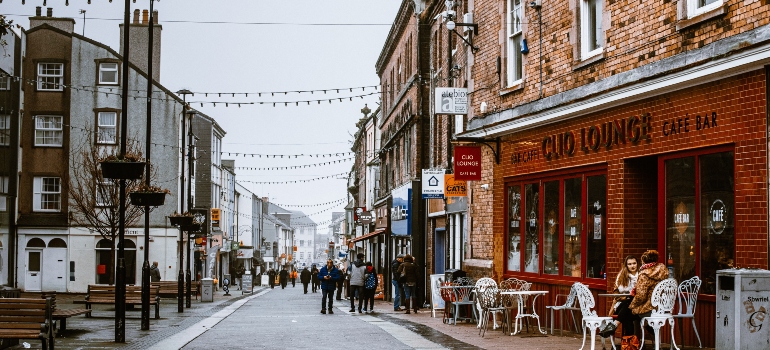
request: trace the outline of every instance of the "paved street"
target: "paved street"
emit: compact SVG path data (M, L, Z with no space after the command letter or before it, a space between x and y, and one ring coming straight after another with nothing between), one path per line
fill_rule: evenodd
M350 346L371 349L545 349L579 349L583 335L567 332L563 336L535 334L535 323L531 325L529 333L512 336L506 335L498 330L488 330L486 337L481 338L475 325L461 322L458 326L443 324L440 316L433 319L429 310L409 315L392 311L392 304L380 301L375 302L375 314L349 313L349 301L335 301L335 314L320 314L320 293L303 294L300 283L293 289L290 284L286 289L256 288L253 295L243 295L238 291L231 291L232 296L225 297L223 291L216 291L214 303L202 303L193 299L193 307L181 314L177 313L175 300L170 298L162 301L161 320L151 320L151 331L140 331L139 311L127 312L126 344L113 343L114 331L113 308L97 305L93 318L77 317L68 320L68 329L56 342L57 349L201 349L225 348L230 349L324 349ZM82 294L60 295L58 302L61 308L84 307L76 302L82 300ZM27 340L33 349L40 349L40 341ZM34 293L25 293L28 297L34 297ZM601 349L601 343L597 342L597 349Z

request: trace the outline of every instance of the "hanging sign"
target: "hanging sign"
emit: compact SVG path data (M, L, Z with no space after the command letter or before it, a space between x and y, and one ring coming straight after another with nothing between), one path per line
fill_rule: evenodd
M252 248L248 248L246 249L237 249L237 253L236 257L240 259L252 259L253 257L253 250Z
M444 182L445 170L430 170L422 169L422 199L431 198L435 198L444 199Z
M446 174L444 178L445 188L444 193L446 197L463 197L467 196L467 182L462 180L456 180L454 174Z
M221 212L219 208L211 208L211 223L213 227L219 227L220 216L220 212Z
M467 88L435 88L435 114L463 115L467 114L468 106L468 93Z
M454 146L454 176L455 180L477 181L481 180L481 146Z

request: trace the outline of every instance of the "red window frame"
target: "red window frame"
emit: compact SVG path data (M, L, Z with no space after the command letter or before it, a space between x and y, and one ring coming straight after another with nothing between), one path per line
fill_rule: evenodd
M593 288L606 288L606 278L599 277L591 278L586 277L587 261L587 235L586 231L587 209L587 177L603 175L607 178L607 164L565 169L547 172L504 178L504 191L505 197L503 209L505 223L503 259L503 277L521 277L530 282L570 284L579 281ZM581 211L579 215L581 219L580 235L581 245L580 277L565 276L560 274L553 275L544 273L544 227L542 223L544 219L544 210L545 182L559 181L559 253L558 262L561 271L564 261L565 241L563 232L564 224L564 179L581 178ZM525 185L537 183L539 187L538 198L538 224L537 233L539 238L538 255L538 273L524 272L525 266L526 233L524 233L526 217L523 213L519 215L520 219L519 231L520 239L520 271L508 271L508 253L511 229L509 223L509 188L513 186L519 186L521 190L521 204L519 210L523 210L526 202L525 193ZM602 223L605 234L608 220L605 219Z

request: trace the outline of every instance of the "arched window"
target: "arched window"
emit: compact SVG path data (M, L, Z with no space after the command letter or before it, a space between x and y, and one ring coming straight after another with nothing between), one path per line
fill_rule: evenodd
M55 238L51 240L48 245L49 248L66 248L67 246L66 242L63 240L59 238Z
M97 243L96 248L97 249L111 249L112 245L111 241L107 239L102 239Z
M33 238L29 240L27 244L27 248L45 248L46 246L45 242L42 239L38 238Z
M124 250L136 250L136 245L133 241L129 240L125 240ZM118 249L120 246L121 245L118 245Z

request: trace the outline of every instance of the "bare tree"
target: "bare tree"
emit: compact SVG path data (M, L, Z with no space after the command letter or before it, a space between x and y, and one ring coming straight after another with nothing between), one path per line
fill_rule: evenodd
M72 221L77 225L85 227L97 232L104 238L111 242L111 248L109 272L109 284L114 284L115 262L115 251L120 219L119 180L105 179L102 175L100 163L100 159L117 151L117 147L101 145L94 142L93 138L85 137L74 153L76 160L72 162L69 184L69 200L70 208L73 212ZM128 195L132 188L141 183L142 180L127 180L126 193L126 202L125 227L134 226L143 214L143 208L130 205ZM125 153L141 154L138 141L133 140L128 141ZM91 130L86 130L85 135L95 135ZM156 177L156 172L151 172L151 180Z

